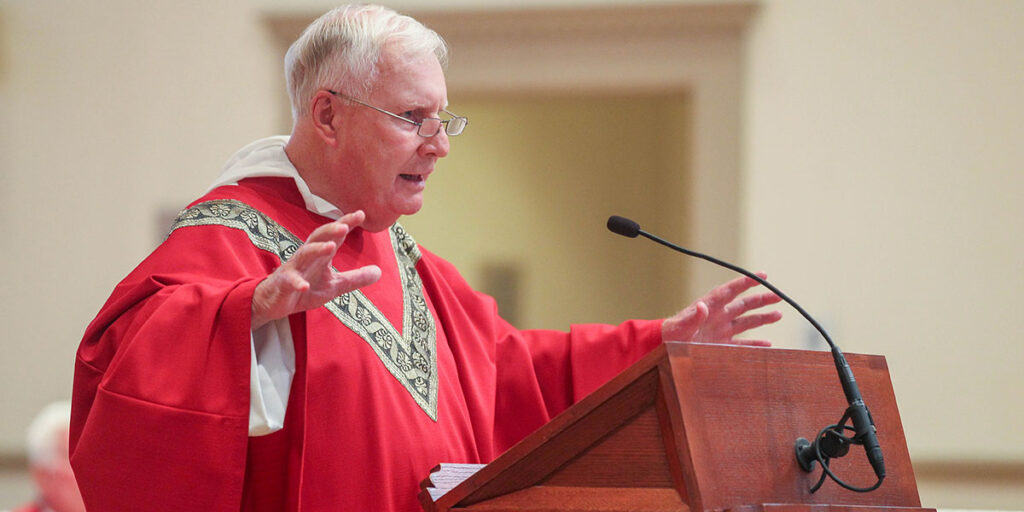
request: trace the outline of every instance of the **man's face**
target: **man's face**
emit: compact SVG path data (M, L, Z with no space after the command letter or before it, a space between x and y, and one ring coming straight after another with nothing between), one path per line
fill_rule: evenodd
M365 228L371 231L385 230L402 215L411 215L421 209L426 181L438 159L443 157L449 152L449 140L443 129L434 137L423 137L417 134L417 126L356 103L336 97L340 111L339 141L331 175L331 200L345 212L362 209L366 214ZM384 57L379 77L369 96L359 99L377 107L414 120L430 117L439 117L440 110L448 105L444 74L436 58L430 56L409 62L398 62L395 58Z

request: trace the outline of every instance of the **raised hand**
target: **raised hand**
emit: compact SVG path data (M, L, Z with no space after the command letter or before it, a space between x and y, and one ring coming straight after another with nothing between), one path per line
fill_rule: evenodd
M356 269L339 272L331 269L331 261L349 233L366 219L362 210L346 215L334 222L320 226L310 234L306 242L284 263L258 285L253 295L251 328L255 329L269 322L299 312L317 308L336 297L348 292L375 283L381 276L381 269L374 264Z
M683 341L716 342L763 346L769 346L769 342L762 340L738 340L734 337L752 329L779 321L782 315L777 311L754 313L750 312L771 304L777 303L782 300L773 293L768 292L740 297L742 293L757 285L755 280L745 277L740 277L715 288L705 296L673 316L665 320L662 327L662 333L664 341ZM757 274L763 279L765 274Z

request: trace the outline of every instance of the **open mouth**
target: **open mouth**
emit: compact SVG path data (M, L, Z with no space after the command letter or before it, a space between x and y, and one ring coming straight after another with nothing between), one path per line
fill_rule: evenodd
M416 174L400 174L400 177L404 180L414 182L422 182L426 179L424 175Z

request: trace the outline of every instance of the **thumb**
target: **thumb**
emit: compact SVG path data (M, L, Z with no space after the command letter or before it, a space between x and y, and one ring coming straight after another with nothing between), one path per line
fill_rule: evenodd
M702 301L697 301L670 318L665 320L662 327L662 333L663 341L692 341L709 316L709 310L707 305Z
M333 277L334 279L335 291L337 295L343 294L362 287L371 285L380 279L382 272L380 268L376 265L368 265L357 269L335 273Z

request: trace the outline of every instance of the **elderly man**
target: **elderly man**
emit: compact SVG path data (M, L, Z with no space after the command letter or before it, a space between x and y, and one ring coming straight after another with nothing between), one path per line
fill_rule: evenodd
M290 48L285 62L295 122L291 136L258 140L232 157L213 189L182 212L165 242L118 286L83 338L77 357L72 428L72 462L90 510L416 510L417 483L438 462L487 462L664 340L730 340L741 331L778 320L779 313L746 313L777 300L771 293L733 300L755 283L743 278L727 284L665 321L631 321L619 326L580 325L567 332L517 330L498 316L493 300L471 289L452 265L419 246L396 221L421 209L426 181L468 121L448 111L444 70L447 48L439 36L412 19L376 6L344 6L315 21Z

